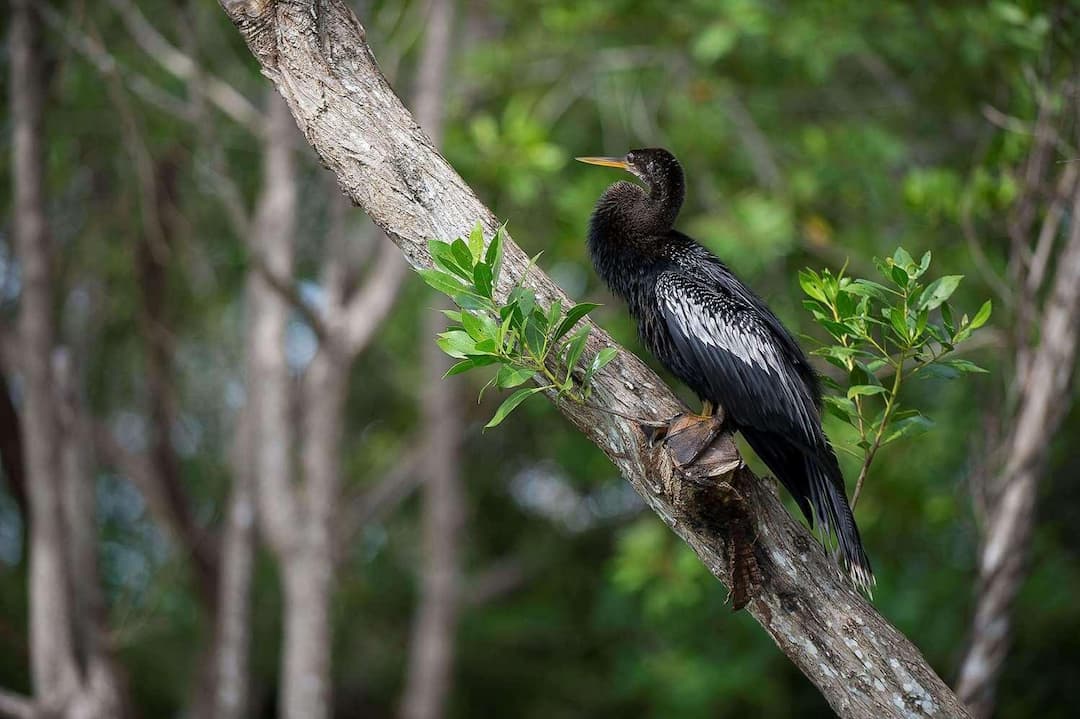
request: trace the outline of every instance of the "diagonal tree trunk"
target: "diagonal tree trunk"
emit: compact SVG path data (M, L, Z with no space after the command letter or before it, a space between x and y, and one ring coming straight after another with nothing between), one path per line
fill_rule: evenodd
M416 267L431 267L426 240L465 235L478 220L490 236L499 224L425 137L379 71L356 18L342 1L286 2L279 0L220 0L267 74L285 97L300 128L351 199L363 207ZM740 469L728 478L738 485L740 518L752 522L757 535L754 553L763 570L763 585L748 607L753 616L842 717L965 717L966 710L920 655L917 649L841 579L811 535L782 507L771 483L762 482ZM638 359L624 351L595 378L593 401L606 412L568 402L557 405L566 418L603 450L654 511L662 517L721 581L729 581L729 564L725 553L727 524L678 511L664 485L668 477L681 487L672 456L662 447L652 447L636 422L615 414L645 418L668 418L683 409L672 393ZM508 239L497 296L503 298L525 272L529 258ZM545 275L534 270L523 280L544 304L566 297ZM601 330L593 330L586 356L615 343ZM740 466L737 451L728 436L716 449L732 467Z
M423 558L419 603L414 617L402 711L404 719L437 719L443 716L452 676L454 640L460 601L461 549L465 499L460 477L460 447L463 427L457 381L442 379L449 366L448 359L429 338L442 331L443 318L439 313L429 312L420 330L425 382L421 393L424 446L422 510ZM432 0L417 75L415 110L417 120L436 146L441 140L451 36L455 13L453 0Z

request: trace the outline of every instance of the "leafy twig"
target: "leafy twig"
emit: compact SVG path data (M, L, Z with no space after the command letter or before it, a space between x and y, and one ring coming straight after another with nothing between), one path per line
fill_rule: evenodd
M952 379L964 373L986 371L966 360L944 358L989 320L992 305L988 299L970 320L965 313L957 324L948 301L963 278L959 275L944 276L925 285L920 281L929 269L932 253L926 252L918 263L901 247L890 258L873 260L885 283L850 278L839 272L804 270L799 273L800 286L808 297L802 304L833 339L813 352L845 372L845 383L827 378L823 380L837 394L823 397L828 411L856 429L862 461L851 506L856 504L878 450L894 441L922 433L933 424L917 410L900 410L900 392L905 380L918 374ZM892 381L888 387L881 382L892 374ZM872 415L872 410L880 405L880 411ZM930 321L932 312L938 321ZM911 359L915 365L904 366Z
M452 298L460 309L444 312L455 323L438 336L438 344L445 353L459 360L446 374L452 375L488 365L498 368L480 394L493 385L505 390L519 387L531 379L540 378L539 386L516 389L501 405L485 427L495 427L530 396L552 389L560 396L581 403L590 396L592 376L615 357L616 349L604 348L588 363L579 367L591 327L586 325L572 333L577 324L598 305L591 303L577 304L564 311L559 299L546 309L538 305L535 294L519 282L512 290L504 303L495 298L493 290L497 284L502 260L502 229L486 245L479 223L467 239L459 238L451 242L433 241L428 244L436 268L420 271L421 275L429 285ZM583 371L581 382L575 382L574 369ZM566 367L565 375L556 372L553 367Z

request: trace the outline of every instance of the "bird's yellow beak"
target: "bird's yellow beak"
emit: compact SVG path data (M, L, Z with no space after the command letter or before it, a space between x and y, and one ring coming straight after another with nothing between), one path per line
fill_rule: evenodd
M617 168L627 170L628 166L624 158L610 157L575 157L577 161L589 164Z

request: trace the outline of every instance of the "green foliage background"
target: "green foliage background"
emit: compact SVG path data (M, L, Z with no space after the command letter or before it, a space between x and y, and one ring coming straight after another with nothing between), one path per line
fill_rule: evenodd
M461 6L449 79L445 154L523 244L576 300L602 303L591 315L633 350L639 350L630 319L590 272L584 252L584 226L596 196L618 175L568 162L576 154L621 154L631 147L664 145L686 165L690 192L678 226L703 240L761 292L791 327L824 339L802 308L797 269L848 264L855 275L873 276L872 259L903 245L916 257L932 249L937 273L967 275L954 300L972 310L995 291L973 262L959 222L970 217L994 271L1003 272L1007 244L1003 224L1029 138L990 125L984 106L1030 121L1035 80L1074 71L1077 8L1070 3L690 0L490 0ZM651 513L642 510L605 458L541 401L524 403L497 431L480 432L502 398L494 391L466 409L467 567L472 579L507 558L521 567L526 581L515 591L464 610L451 707L456 717L810 717L831 715L823 701L745 614L730 614L721 588ZM991 371L954 383L917 379L904 388L904 400L937 420L933 432L884 447L856 511L879 581L874 602L949 680L964 647L978 537L965 479L987 453L983 417L999 411L1010 370L1003 353L988 350L971 358ZM137 186L113 87L53 30L45 37L53 64L46 119L50 218L60 251L62 326L91 325L86 371L93 411L116 426L132 421L144 391L131 252L141 227ZM218 201L208 134L216 139L249 204L257 190L261 153L256 139L220 115L196 126L126 93L151 157L175 165L174 205L183 241L170 264L167 304L178 334L177 387L184 414L176 440L202 522L220 522L229 474L227 458L242 362L244 250ZM118 640L142 716L174 716L184 705L210 627L201 626L188 567L153 523L136 491L120 476L99 476L105 575ZM1054 447L1027 584L1017 605L1015 645L1001 687L1000 717L1067 717L1080 661L1080 535L1076 519L1079 417L1074 406ZM415 500L362 532L349 553L336 600L335 690L340 716L394 714L401 688L419 548ZM356 365L350 394L346 468L350 485L369 486L394 465L418 425L419 325L434 301L419 278L412 278L377 343ZM139 5L171 39L258 102L265 84L243 44L214 3L143 0ZM0 686L27 687L25 571L17 512L8 495L0 495ZM423 2L373 2L361 14L376 56L406 95L423 25ZM262 558L255 591L256 685L267 717L274 698L280 600L272 562ZM57 9L100 36L112 55L184 100L185 89L140 51L106 3L75 3ZM329 223L325 170L304 150L299 265L314 280L314 252ZM12 317L18 288L10 264L10 171L0 173L0 310ZM1011 316L996 301L988 329L1007 333ZM466 375L462 397L473 397L484 380ZM7 112L0 164L11 165ZM302 350L306 329L297 316L291 335ZM830 434L851 440L842 422L830 420ZM349 225L362 235L363 217L355 211ZM859 463L849 457L845 469L852 482Z

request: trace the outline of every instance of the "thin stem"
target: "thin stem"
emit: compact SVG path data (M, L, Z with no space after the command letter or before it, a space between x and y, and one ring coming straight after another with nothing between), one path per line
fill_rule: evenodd
M900 352L895 365L896 369L892 389L887 398L881 421L876 431L873 443L866 453L857 481L851 503L852 509L856 506L870 467L881 445L885 430L896 406L896 401L902 384L904 363L910 347L903 347ZM904 316L907 316L909 297L905 292L903 306Z

